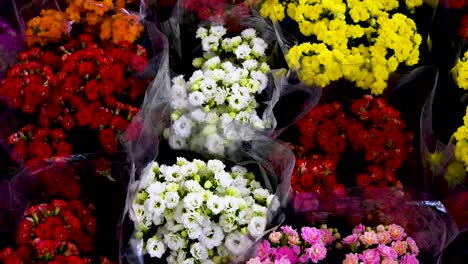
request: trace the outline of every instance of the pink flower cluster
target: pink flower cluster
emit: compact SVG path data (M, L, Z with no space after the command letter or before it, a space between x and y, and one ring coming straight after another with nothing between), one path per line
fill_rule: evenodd
M347 254L343 264L356 264L360 263L367 264L418 264L417 256L419 253L419 249L416 243L412 238L407 236L403 227L393 224L386 226L380 225L375 228L366 227L361 224L354 228L352 234L344 238L341 242L345 245L349 245L353 253Z
M306 263L312 262L313 263L317 263L321 260L325 259L327 252L326 246L333 244L340 236L336 229L328 228L324 224L320 229L313 227L302 227L300 236L296 230L289 226L282 226L279 231L276 231L269 234L268 239L262 241L262 242L257 248L256 257L249 260L246 264L283 264Z

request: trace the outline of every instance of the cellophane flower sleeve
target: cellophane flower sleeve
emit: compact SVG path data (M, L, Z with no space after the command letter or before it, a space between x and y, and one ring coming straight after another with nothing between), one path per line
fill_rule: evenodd
M206 107L210 102L210 97L202 91L205 100L201 105L207 112L214 111L221 117L223 113L232 113L230 118L224 119L234 119L233 125L239 131L247 129L276 136L275 129L280 130L294 122L296 118L305 112L320 98L319 90L306 90L297 85L292 85L289 81L285 68L284 56L281 51L277 34L271 23L261 17L252 6L250 1L241 1L235 4L224 3L220 1L194 1L182 0L177 2L172 15L168 20L162 23L162 28L168 37L171 49L170 67L173 73L172 78L179 74L183 74L188 85L194 90L194 84L207 78L197 79L201 72L206 77L212 74L207 71L208 64L212 66L213 70L221 70L234 73L220 81L219 87L223 88L227 95L225 102L228 109L223 111L219 110L222 95L216 92L216 106L212 106L210 110ZM238 104L232 102L236 96L230 100L232 84L251 89L249 96L251 104L243 107L244 99ZM224 130L234 131L234 129L226 129L218 128L217 135L212 137L212 140L239 138L248 139L247 133L240 132L236 135L229 136ZM189 113L194 112L198 117L197 104L194 100L195 105L189 103ZM179 84L183 84L181 79L172 80L172 90L177 89ZM209 152L217 152L206 147L186 146L190 149L202 149ZM236 76L236 69L244 71L249 70L251 74ZM214 37L219 38L219 43L214 46L207 44ZM174 113L181 107L177 100L172 105ZM202 134L194 127L192 135ZM220 60L219 66L213 64L218 56ZM207 144L210 139L203 135ZM179 138L171 141L183 142ZM201 32L207 29L207 35ZM226 64L227 60L233 63ZM247 78L242 82L238 81ZM216 56L212 56L215 51ZM247 54L243 55L244 50Z
M4 139L19 152L28 166L34 166L46 159L53 157L64 157L75 154L97 154L108 160L125 160L125 155L118 141L132 120L138 113L146 91L158 70L161 51L165 49L158 40L160 32L155 31L156 23L146 14L143 2L132 0L121 0L104 1L100 0L70 1L53 0L33 1L18 1L13 1L22 34L18 34L27 43L27 49L17 52L18 62L10 67L0 86L0 93L9 99L19 122L9 136Z
M405 228L407 234L415 240L421 250L418 258L421 263L440 263L439 259L444 249L455 237L458 233L458 228L443 204L435 198L423 193L413 193L407 190L398 188L380 188L372 189L350 188L341 194L326 193L319 195L312 193L296 193L291 204L297 219L304 219L303 224L319 224L324 223L335 228L346 230L360 223L370 226L397 224Z
M2 221L1 262L20 261L25 262L42 261L106 263L116 263L118 255L118 246L117 235L118 219L125 201L126 189L125 176L118 171L125 170L125 164L112 163L75 156L67 159L49 161L41 167L19 173L8 182L2 182L1 197L2 218L6 217L7 222ZM112 167L114 171L114 179L99 176ZM4 223L8 225L9 229L5 229Z
M369 8L362 2L357 4L349 1L337 1L331 4L325 1L305 2L295 0L291 1L281 0L260 1L259 11L262 16L272 21L279 37L281 46L290 69L296 72L300 80L309 85L325 87L343 78L364 90L370 91L374 95L379 95L387 88L390 75L395 72L406 71L425 64L430 41L427 37L437 4L422 1L414 2L405 1L401 3L394 2L374 1ZM377 34L371 39L368 29ZM385 19L380 15L388 13Z
M165 260L170 263L179 263L185 260L203 263L220 260L235 263L247 260L256 243L268 230L276 227L285 219L284 210L290 196L290 176L293 170L294 158L288 146L266 137L258 137L257 139L241 145L236 153L221 160L207 158L194 152L171 150L167 142L159 144L159 154L153 162L147 163L146 167L133 169L122 226L122 237L121 260L136 263L148 263ZM241 203L255 203L247 206L231 204L238 194L237 201ZM161 198L161 207L148 206ZM201 189L205 194L207 199L198 201ZM190 214L199 219L194 222L187 222ZM215 200L216 198L221 207L214 207ZM210 240L203 236L208 234L214 235ZM197 233L199 228L203 228L203 233ZM161 190L161 196L153 196ZM204 220L198 218L198 213ZM254 226L258 220L259 226Z
M466 125L466 96L463 90L463 80L465 80L466 70L465 55L462 47L461 51L458 49L454 49L458 54L459 59L456 60L455 65L447 74L440 74L439 79L439 85L434 88L424 107L421 117L421 152L426 175L426 189L440 196L447 208L453 216L461 229L468 227L467 214L463 209L468 202L467 178L465 153L466 139L465 133ZM446 118L448 114L451 118Z

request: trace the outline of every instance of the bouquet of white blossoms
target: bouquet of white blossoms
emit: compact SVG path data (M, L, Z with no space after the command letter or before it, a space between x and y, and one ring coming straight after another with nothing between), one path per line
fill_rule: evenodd
M265 53L268 47L267 43L262 39L256 36L257 32L251 28L243 30L240 36L235 36L231 38L222 38L227 32L223 26L213 26L208 29L201 27L197 30L197 38L201 39L203 52L203 57L193 59L193 66L200 69L194 72L187 83L182 75L173 78L170 94L172 110L171 118L173 123L171 129L166 129L165 136L173 149L188 149L199 152L203 151L211 154L222 155L225 151L225 146L231 146L233 140L250 140L255 129L269 128L273 123L258 116L256 109L258 105L254 94L260 94L267 86L269 81L266 73L270 70Z
M196 159L190 162L183 158L178 158L175 166L158 165L155 161L148 166L140 181L135 183L138 188L130 212L130 217L135 225L135 239L139 241L142 252L153 258L161 258L169 249L168 263L229 263L230 259L245 254L253 242L247 237L248 233L255 239L263 236L267 222L266 216L268 208L274 196L267 190L262 188L259 182L254 180L255 176L245 168L240 166L233 166L229 172L225 171L225 164L218 160L210 160L206 163Z

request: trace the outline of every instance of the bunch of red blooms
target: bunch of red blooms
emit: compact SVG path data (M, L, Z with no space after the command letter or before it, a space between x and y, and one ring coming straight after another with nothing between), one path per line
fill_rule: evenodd
M210 19L216 21L230 21L234 19L245 16L249 14L249 10L247 5L249 1L241 0L183 0L183 7L188 11L197 15L199 19L204 20Z
M16 248L14 251L11 246L6 248L0 252L0 263L10 264L11 263L38 263L63 264L75 263L79 264L92 263L96 263L92 258L81 256L81 254L91 255L94 250L94 237L96 233L96 219L92 214L94 208L92 205L86 206L78 200L74 200L68 203L61 200L55 200L50 203L46 203L29 207L25 215L25 218L19 225L16 236ZM99 263L112 263L106 258L101 258Z
M27 160L27 166L31 168L39 166L44 160L53 157L63 157L72 154L72 145L66 141L66 135L62 128L37 127L36 125L28 125L21 128L18 132L11 135L8 139L8 143L13 145L16 151L21 155L24 160Z
M402 162L407 159L412 149L413 134L407 131L398 111L386 104L383 99L366 96L353 102L349 109L345 109L340 103L335 103L318 105L303 118L296 123L297 127L301 134L299 138L300 145L291 145L297 156L295 169L291 182L294 189L300 192L312 192L321 193L325 190L343 191L344 183L348 183L347 187L359 186L363 188L396 186L399 182L395 172L402 166ZM340 167L341 161L353 159L352 165L356 168Z
M116 135L125 130L131 120L139 112L137 107L149 84L150 80L146 78L138 78L134 76L144 71L147 66L148 55L145 49L139 45L122 42L117 45L107 43L97 44L90 35L79 35L78 39L70 38L67 43L52 51L44 50L34 47L18 55L19 63L11 67L6 78L0 83L0 95L8 96L14 108L24 113L29 121L26 131L21 131L12 136L12 141L25 159L47 158L51 156L63 156L71 154L72 150L69 143L64 141L67 133L75 129L96 131L104 152L111 155L118 151ZM82 144L82 142L73 142L74 138L67 137L72 144Z
M468 39L468 13L464 13L466 14L462 15L459 21L458 32L459 37L463 39ZM460 11L464 11L468 10L468 1L464 0L448 0L447 3L448 7Z

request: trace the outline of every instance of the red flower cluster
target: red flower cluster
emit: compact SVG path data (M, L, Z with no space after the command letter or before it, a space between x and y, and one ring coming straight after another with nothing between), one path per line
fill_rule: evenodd
M465 0L448 0L447 5L448 3L448 7L460 10L467 6L468 2Z
M198 18L202 20L206 20L208 19L221 22L234 20L249 14L249 10L244 0L183 0L183 7L189 12L197 14ZM228 22L228 28L230 27Z
M399 184L395 171L399 169L412 150L411 143L413 135L406 131L406 127L397 110L388 105L381 99L375 99L371 96L366 96L353 103L347 112L341 104L336 102L317 106L296 124L301 134L299 139L301 146L291 145L297 156L296 166L292 179L292 185L295 190L301 192L315 192L320 193L324 190L333 190L341 192L344 187L343 183L350 182L343 174L347 174L351 171L357 171L352 180L358 187L367 187L376 186L381 187L394 186ZM354 168L340 168L340 161L352 159ZM349 154L350 158L342 159L342 156Z
M30 168L39 166L45 159L53 157L61 157L69 155L72 153L72 147L66 140L66 133L60 128L38 127L35 125L27 125L9 137L8 143L13 145L18 153L27 161L27 164Z
M135 78L134 74L146 70L148 54L142 46L123 42L117 45L103 43L101 48L89 35L80 35L78 39L70 38L67 43L54 51L44 51L36 47L30 49L18 55L19 63L10 68L6 78L0 85L0 95L5 95L9 97L14 108L22 111L31 121L31 125L34 129L19 132L13 135L13 142L25 159L40 159L55 156L63 156L71 154L72 150L70 145L64 141L65 133L77 128L97 131L102 147L107 154L114 154L119 149L114 135L125 130L132 118L139 111L135 106L144 94L150 80ZM54 138L59 134L61 138ZM71 137L70 142L75 143Z
M461 18L459 27L458 32L460 38L464 39L468 39L468 14L466 14Z
M16 237L17 250L14 250L9 247L0 252L0 261L6 264L13 263L37 263L64 264L75 263L80 264L95 263L90 257L82 257L79 253L90 254L94 251L93 238L96 233L96 218L92 216L93 206L87 207L78 200L74 200L68 203L61 200L54 200L53 202L32 206L26 212L25 219L19 225ZM101 263L113 263L105 258L101 258Z

